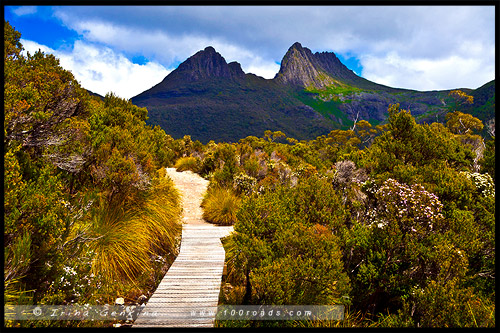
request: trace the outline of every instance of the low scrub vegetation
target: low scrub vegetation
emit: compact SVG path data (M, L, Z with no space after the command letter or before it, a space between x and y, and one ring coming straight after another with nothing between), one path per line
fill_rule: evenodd
M336 130L310 141L299 141L280 132L266 131L262 137L249 136L234 143L193 142L189 135L175 140L158 127L146 126L147 110L110 94L102 100L88 95L54 57L40 53L21 55L20 34L5 22L4 151L4 265L5 304L31 304L112 303L119 296L132 303L151 292L175 257L180 234L180 197L165 173L165 166L197 172L211 182L203 203L204 219L218 225L234 225L235 233L224 239L227 269L220 301L229 304L345 305L344 321L217 321L216 326L249 327L495 327L495 132L484 138L475 133L484 128L479 119L461 112L450 112L445 123L417 124L410 112L392 104L387 123L375 126L361 119L348 130ZM6 326L110 326L102 322L45 322L7 321Z
M240 199L234 194L232 190L223 188L213 188L208 190L202 202L203 212L203 218L209 222L220 225L232 225L237 221L236 212L238 211L240 204Z
M5 256L4 267L5 305L28 304L113 304L117 297L123 298L130 304L148 296L175 257L181 230L180 219L180 198L171 181L165 177L164 167L169 166L184 153L179 144L158 127L146 126L147 110L110 94L103 99L92 97L76 82L71 73L62 69L54 56L39 53L23 55L20 34L5 21L4 147L4 240ZM111 326L111 322L6 321L6 326L28 327L45 326Z
M175 164L175 168L180 172L189 170L194 172L198 172L200 167L200 161L198 158L191 156L187 156L189 157L182 157L177 160Z

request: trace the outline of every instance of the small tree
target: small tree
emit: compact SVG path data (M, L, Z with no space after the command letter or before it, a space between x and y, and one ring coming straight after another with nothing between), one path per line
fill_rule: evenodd
M480 120L476 118L469 114L463 113L459 111L454 111L456 112L448 113L446 116L447 121L446 126L452 133L461 135L468 134L473 134L474 131L480 131L485 127Z

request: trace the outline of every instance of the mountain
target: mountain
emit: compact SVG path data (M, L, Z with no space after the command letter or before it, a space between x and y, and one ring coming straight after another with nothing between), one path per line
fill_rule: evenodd
M273 80L283 84L289 84L307 88L324 89L333 86L342 86L347 84L361 88L367 89L390 90L398 91L398 89L389 88L372 82L358 76L344 65L341 62L333 52L312 53L308 48L304 48L300 43L296 42L289 49L282 60L280 69Z
M175 138L187 135L206 143L210 140L221 141L234 141L250 135L262 136L266 129L283 130L287 135L300 139L309 139L329 132L333 126L321 115L295 97L287 88L271 80L267 80L252 74L245 74L237 62L227 63L222 56L211 47L207 47L186 60L157 85L131 99L134 104L148 107L149 123L160 125L164 130Z
M193 140L208 141L235 141L248 136L262 136L265 130L279 130L299 140L316 138L338 128L345 129L352 126L354 120L366 119L375 125L385 121L387 117L387 109L390 104L399 103L402 108L409 109L419 121L444 121L444 115L455 106L447 91L435 91L423 92L389 87L375 83L358 76L344 65L333 52L314 52L295 42L288 50L283 58L280 68L274 79L269 80L243 71L240 64L236 62L227 63L221 54L210 46L198 52L182 63L157 85L132 98L134 104L149 108L149 123L158 125L175 138L190 134ZM461 89L475 97L475 102L468 112L479 114L484 122L494 117L494 80L478 90Z
M183 80L187 82L194 82L200 80L214 78L214 77L225 78L229 80L235 80L242 79L245 75L240 66L237 62L227 64L225 60L214 48L209 46L202 51L201 50L181 64L179 66L172 74L171 79Z
M90 96L98 97L99 99L104 100L104 96L103 96L99 94L94 92L87 89L86 90Z

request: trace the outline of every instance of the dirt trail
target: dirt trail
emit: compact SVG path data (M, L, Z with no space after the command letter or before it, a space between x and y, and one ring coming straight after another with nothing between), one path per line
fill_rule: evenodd
M172 179L176 187L180 192L183 202L183 223L192 224L202 224L209 225L202 217L203 211L200 205L209 183L209 181L190 171L177 172L175 168L166 168L167 175Z

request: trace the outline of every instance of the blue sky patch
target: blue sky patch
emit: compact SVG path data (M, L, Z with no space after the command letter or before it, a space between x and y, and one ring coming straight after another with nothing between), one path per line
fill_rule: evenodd
M340 61L349 69L353 71L359 76L361 76L363 68L361 65L360 61L356 57L350 56L343 56L339 54L336 54Z
M63 26L59 20L53 17L51 9L43 6L37 7L36 13L17 16L14 11L20 7L5 6L4 17L16 30L22 32L22 38L26 40L30 40L47 46L53 49L57 49L64 45L72 45L74 41L80 38L79 34Z

